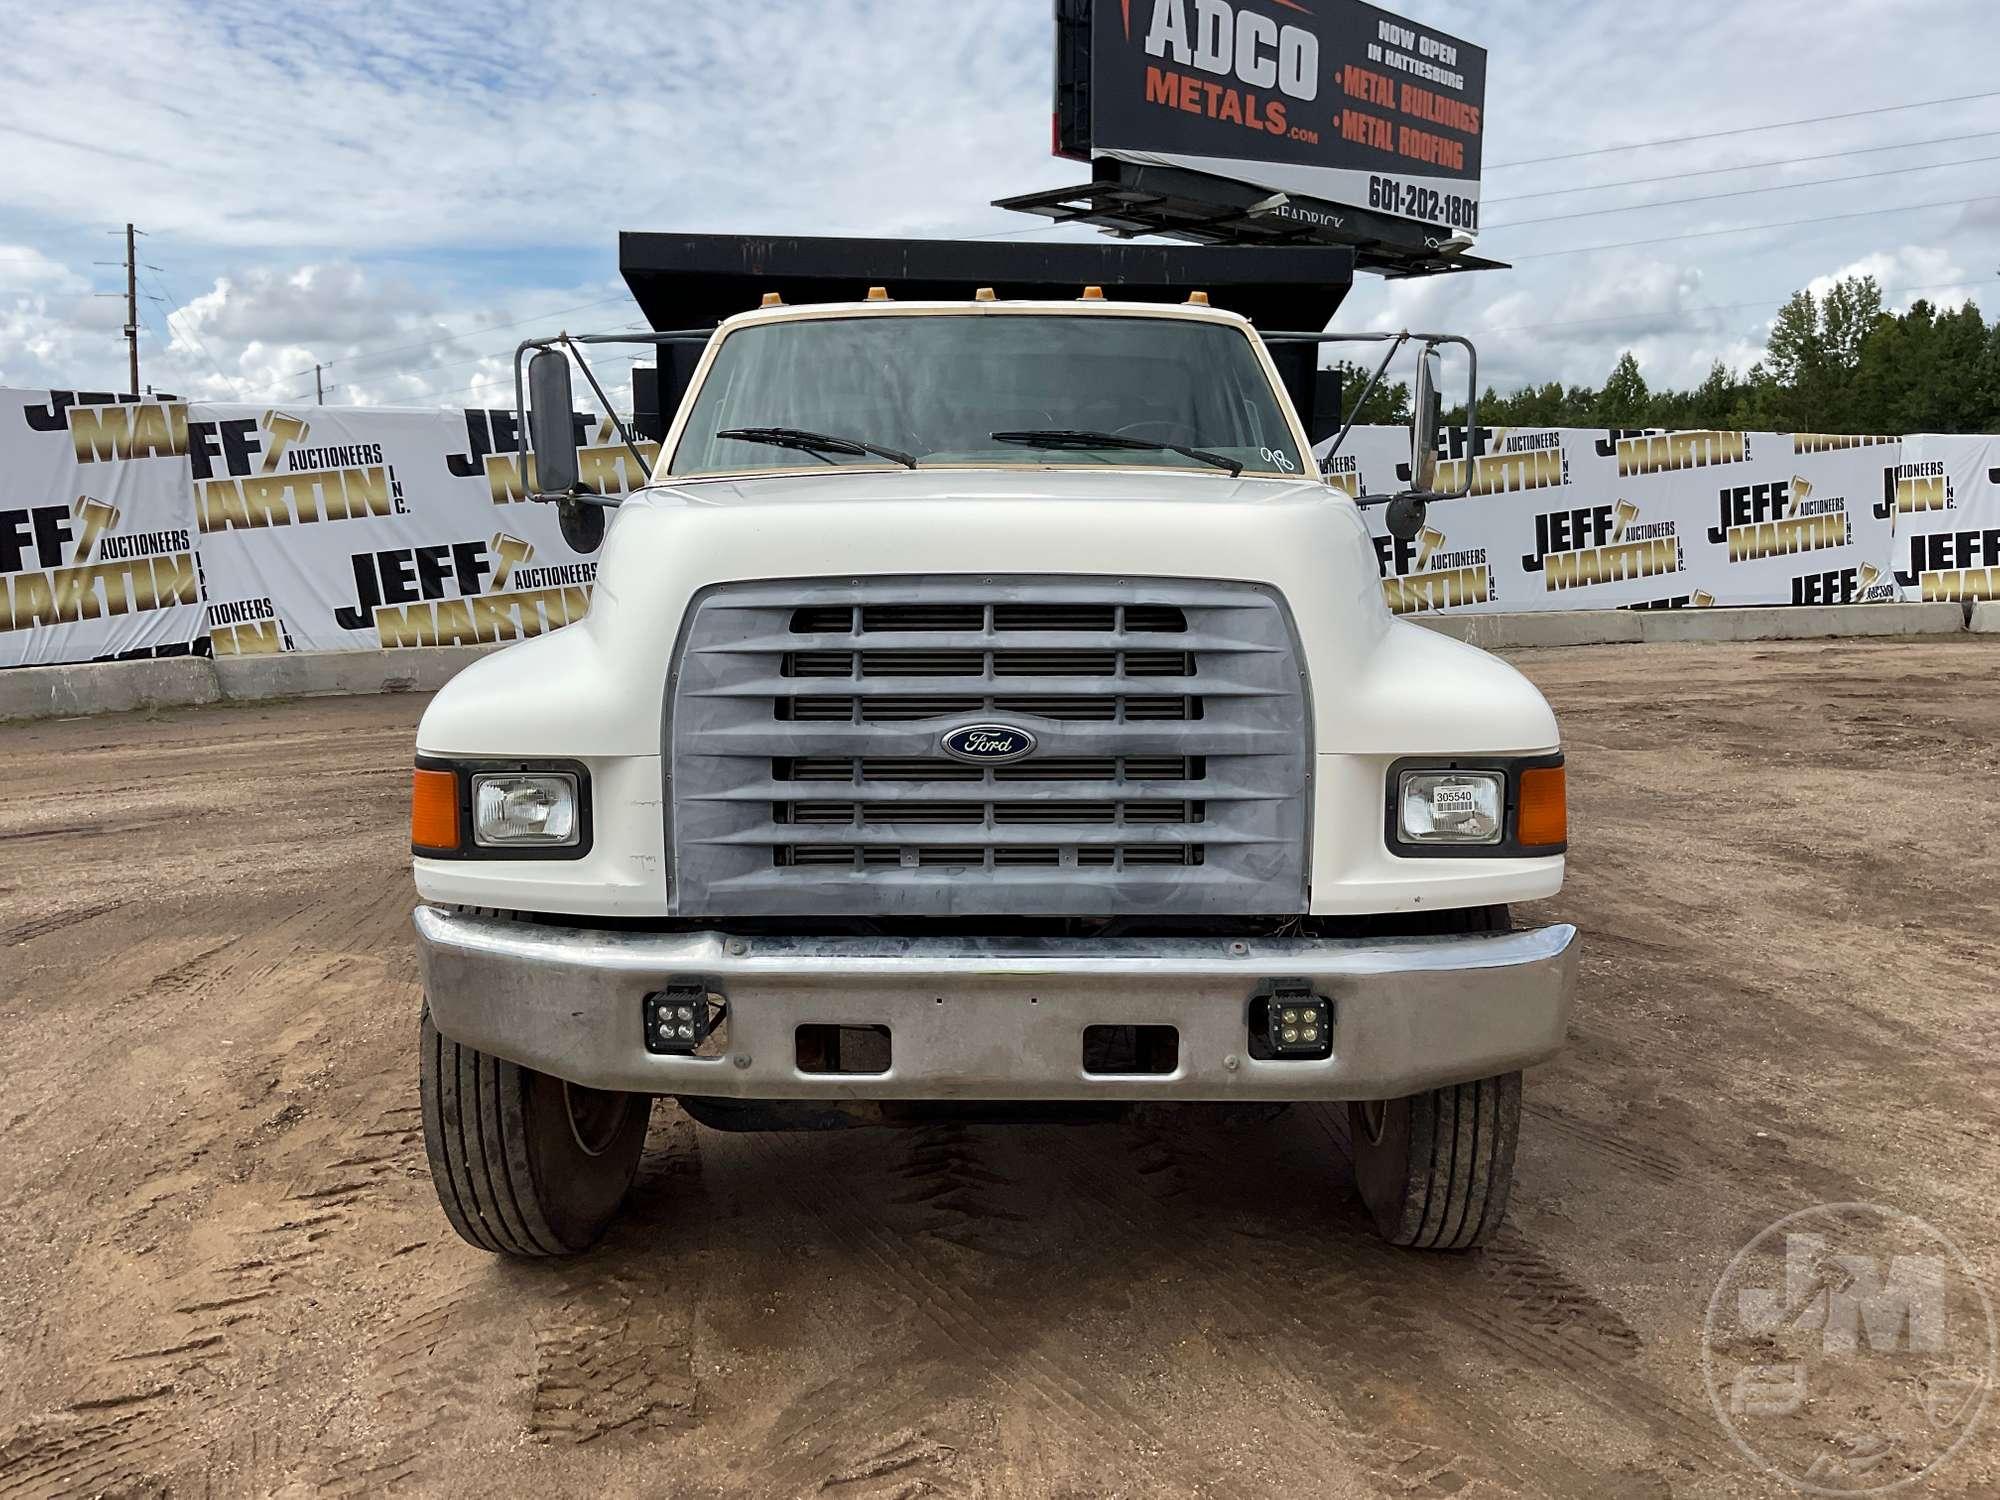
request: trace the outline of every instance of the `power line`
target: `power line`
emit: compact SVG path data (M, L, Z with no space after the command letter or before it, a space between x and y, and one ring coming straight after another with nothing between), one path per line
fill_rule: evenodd
M359 350L344 356L321 362L329 369L337 365L344 367L379 357L437 345L548 320L574 312L629 300L629 293L549 311L511 322L489 325L459 333L446 333L436 337L404 345ZM314 373L311 366L277 378L287 381L303 378Z
M1982 92L1771 123L1597 148L1509 162L1484 164L1482 171L1494 171L1676 144L1715 139L1921 108L2000 97L2000 90Z
M489 391L498 386L508 405L512 404L512 375L507 373L477 378L471 383L448 392L428 394L424 399L436 400L441 397L456 396L478 391ZM606 389L614 394L623 393L629 400L631 381L629 372L624 380L606 381ZM596 332L614 332L643 327L637 322L623 325L621 329L594 330Z
M976 240L999 239L1014 235L1045 232L1068 225L1076 221L1057 219L1045 224L1018 227L1007 230L968 236L964 238Z
M1967 198L1912 205L1902 205L1801 219L1694 232L1621 242L1580 246L1563 249L1512 255L1512 259L1518 261L1625 248L1632 248L1683 240L1806 226L1858 218L1900 213L1911 213L1939 208L1968 206L1973 204L2000 200L2000 195L1981 195Z
M1957 143L2000 135L2000 129L1886 145L1813 154L1732 166L1690 170L1651 177L1552 189L1483 199L1484 206L1587 192L1603 191L1708 176L1786 166L1839 158Z
M2000 161L2000 153L1981 157L1900 167L1827 179L1775 184L1737 190L1573 212L1539 218L1509 221L1485 226L1489 231L1613 214L1716 201L1733 198L1847 183L1889 176L1901 176L1927 170Z
M417 376L443 370L455 369L486 360L503 358L511 355L512 350L504 346L464 358L409 370L390 370L382 372L381 379L392 379ZM612 329L589 330L589 332L613 332L642 327L636 320ZM495 379L505 379L511 386L511 376L496 376ZM295 399L280 393L274 399ZM332 369L333 365L329 363L325 368ZM423 344L410 347L425 347Z
M170 332L185 337L202 355L219 381L226 388L233 389L234 382L222 372L219 364L193 327L193 317L185 312L186 305L165 286L164 275L157 267L152 267L161 278L160 286L168 292L164 304L168 309L163 314L163 319ZM175 304L181 308L182 324L177 329L173 321Z

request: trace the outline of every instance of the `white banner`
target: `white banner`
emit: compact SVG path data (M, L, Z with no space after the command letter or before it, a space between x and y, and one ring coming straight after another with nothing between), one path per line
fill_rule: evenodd
M1388 604L1398 613L1874 602L1897 597L1889 566L1894 518L1878 503L1900 452L1895 440L1713 431L1679 432L1484 428L1470 498L1431 505L1425 529L1409 543L1388 537L1382 508L1367 511ZM1408 482L1407 436L1397 427L1358 428L1333 460L1336 481L1353 493L1383 493ZM1440 488L1464 483L1464 432L1443 434Z
M0 391L0 667L188 652L202 633L199 577L188 482L186 406L172 401L124 402L106 393Z
M586 611L597 562L563 543L554 507L525 502L512 412L124 402L108 395L0 390L0 667L213 649L217 654L508 642L561 627ZM1854 437L1794 434L1486 428L1469 499L1433 504L1421 534L1406 543L1387 536L1382 507L1366 511L1387 602L1398 613L1985 599L2000 597L2000 438L1981 436ZM1407 433L1399 427L1358 427L1330 464L1333 481L1352 494L1388 493L1408 481ZM608 496L637 489L644 469L604 421L577 415L584 484ZM1443 434L1441 485L1463 478L1463 430Z
M193 502L208 587L208 628L217 654L307 650L343 650L509 642L561 627L585 613L597 563L563 543L554 506L526 501L514 449L511 412L292 407L277 409L202 404L195 407L190 458ZM579 416L584 481L602 493L625 494L642 483L642 467L613 435Z
M1893 568L1905 599L1920 601L1966 601L2000 599L2000 439L1990 436L1916 435L1902 440L1899 463L1885 479L1878 506L1894 514Z

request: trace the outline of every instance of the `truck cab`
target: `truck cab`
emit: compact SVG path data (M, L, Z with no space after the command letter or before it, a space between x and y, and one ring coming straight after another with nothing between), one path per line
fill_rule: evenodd
M1559 891L1567 838L1557 722L1537 689L1501 660L1390 615L1357 502L1325 479L1267 344L1244 318L1216 306L1119 301L1090 289L1075 299L866 300L751 309L725 320L702 348L648 484L611 511L587 618L475 662L435 697L419 725L413 800L415 919L425 988L420 1067L429 1162L447 1218L472 1244L514 1256L576 1253L599 1237L631 1182L656 1097L719 1129L889 1124L947 1107L1000 1117L1018 1106L1344 1103L1361 1197L1381 1234L1402 1246L1463 1249L1489 1238L1506 1209L1523 1070L1560 1048L1576 982L1573 927L1516 928L1509 908Z

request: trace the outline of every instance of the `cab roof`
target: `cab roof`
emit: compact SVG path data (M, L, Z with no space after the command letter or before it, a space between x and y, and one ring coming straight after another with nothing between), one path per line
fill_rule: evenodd
M726 318L721 326L724 331L782 321L800 321L837 317L954 315L1009 315L1138 316L1182 319L1222 324L1247 329L1253 326L1238 312L1194 302L1167 304L1114 298L1108 295L1062 299L1003 300L997 297L903 301L887 298L792 305L780 302L761 305Z

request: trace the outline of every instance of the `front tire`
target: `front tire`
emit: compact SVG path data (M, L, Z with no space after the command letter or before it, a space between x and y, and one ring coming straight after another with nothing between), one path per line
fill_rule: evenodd
M650 1096L588 1089L450 1041L437 1032L426 1003L420 1020L420 1089L426 1150L436 1193L450 1225L467 1243L494 1253L526 1258L573 1254L591 1247L607 1228L634 1177L645 1140L652 1102Z
M1500 1226L1511 1190L1521 1110L1521 1075L1519 1071L1392 1100L1350 1103L1348 1112L1357 1187L1380 1235L1394 1245L1424 1249L1462 1250L1486 1243Z

